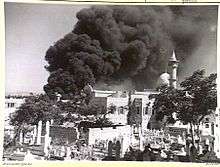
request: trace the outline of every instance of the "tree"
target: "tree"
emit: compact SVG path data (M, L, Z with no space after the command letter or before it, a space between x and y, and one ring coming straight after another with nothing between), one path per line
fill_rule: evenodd
M46 95L40 94L42 95L31 96L26 98L24 103L19 107L11 117L10 120L10 124L14 126L21 126L22 124L37 125L40 120L41 120L44 122L47 120L53 119L58 117L60 113L60 112L59 108L55 106L55 101L50 100L48 96Z
M129 120L127 120L129 125L140 125L141 121L141 115L136 113L138 112L136 107L135 106L133 102L129 107L127 118Z
M4 150L8 149L12 144L13 143L13 139L11 138L9 134L5 133L4 134L3 146Z
M43 94L39 95L26 97L25 101L10 117L10 124L15 127L15 132L14 143L20 132L26 133L26 132L30 131L31 125L37 125L41 119L44 123L48 120L53 119L57 121L62 118L59 108L55 106L55 101L50 100L48 96Z
M131 98L131 90L129 93L128 106L123 107L128 110L127 119L128 124L131 125L140 125L141 123L141 115L137 113L141 111L136 111L138 110L136 106L135 108L135 104L134 100L132 103Z
M55 124L61 124L64 122L74 122L79 121L83 119L90 120L95 121L93 122L100 121L107 122L107 119L105 117L107 110L105 106L90 103L92 96L91 88L85 87L83 88L78 95L74 95L71 100L62 100L63 96L58 102L56 98L53 100L48 96L44 94L39 95L35 96L30 96L25 99L25 101L11 117L10 124L16 127L18 134L22 130L23 132L27 130L26 125L37 125L40 120L44 122L53 119ZM94 116L89 118L86 116Z
M205 70L198 70L193 73L193 75L185 79L180 85L186 93L186 94L188 100L186 104L184 105L185 107L182 112L180 112L179 117L179 119L183 121L185 123L189 123L190 127L195 126L196 126L197 130L197 136L200 137L199 130L199 126L204 117L213 113L217 106L217 97L216 82L217 74L210 74L209 76L205 76ZM188 112L184 113L184 109ZM187 109L185 108L188 107ZM191 130L192 132L192 127Z
M173 116L173 113L178 112L178 107L180 106L176 104L179 102L180 102L181 95L181 91L176 89L171 88L173 87L169 87L166 85L162 85L162 86L158 88L158 89L160 93L156 95L152 95L151 98L155 98L154 104L153 107L153 112L157 113L156 114L156 120L160 120L160 121L164 120L163 121L166 126L166 123L170 123L172 124L176 122L176 121Z
M217 74L210 74L209 76L205 76L205 70L197 70L189 77L184 80L184 81L180 83L181 89L176 89L167 86L163 86L159 88L160 93L154 96L155 98L153 109L157 114L156 117L157 120L164 121L172 124L179 120L184 124L190 124L190 131L192 139L192 143L194 146L194 137L193 128L194 130L196 125L198 134L199 137L199 125L204 118L204 117L213 113L217 106L217 97L216 82Z
M116 106L112 105L111 105L107 108L101 104L91 103L87 105L86 105L82 108L81 109L81 114L85 116L89 116L91 117L92 115L93 119L93 122L98 125L103 126L107 125L111 125L112 123L107 117L106 119L106 115L112 113L116 111Z
M106 119L106 115L113 112L116 108L115 106L111 106L108 108L100 104L90 103L89 105L85 105L82 109L81 107L81 113L82 115L87 117L87 120L83 119L85 120L81 121L78 127L78 128L83 127L87 129L87 128L92 127L102 127L112 125L112 123L107 117Z

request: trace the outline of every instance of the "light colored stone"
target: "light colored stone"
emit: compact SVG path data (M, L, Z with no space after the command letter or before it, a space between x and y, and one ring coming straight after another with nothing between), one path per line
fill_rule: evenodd
M37 145L40 145L41 144L41 140L42 126L42 121L40 121L38 122L37 135Z

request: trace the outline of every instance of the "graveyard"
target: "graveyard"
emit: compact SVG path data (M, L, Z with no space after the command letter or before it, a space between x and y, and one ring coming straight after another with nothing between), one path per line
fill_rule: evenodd
M3 160L9 161L145 161L215 163L220 163L220 109L217 103L217 67L216 63L217 47L217 33L218 7L214 5L196 7L183 5L179 6L109 5L68 6L44 4L29 4L5 3L6 11L6 59L7 84L5 98ZM42 12L36 17L38 11Z
M201 154L193 160L190 159L190 151L186 149L187 141L186 143L185 136L175 135L162 130L148 130L142 135L139 129L135 129L128 125L124 126L123 125L94 128L82 129L77 129L73 124L67 123L64 125L54 125L53 120L45 122L47 123L42 125L42 121L39 121L38 126L33 126L32 130L24 135L21 131L19 138L19 143L5 150L3 156L4 160L26 161L39 160L82 161L161 161L168 162L172 161L181 162L187 162L191 161L198 162L206 162L210 161L215 162L220 162L214 154L209 152L204 155Z

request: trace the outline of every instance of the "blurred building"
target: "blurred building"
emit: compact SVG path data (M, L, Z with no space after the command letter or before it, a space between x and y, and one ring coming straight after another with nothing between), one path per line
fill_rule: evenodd
M5 102L4 119L4 128L5 134L7 134L11 136L12 138L14 135L14 127L10 125L10 116L25 102L25 98L33 94L27 93L9 93L11 94L6 94L5 98Z

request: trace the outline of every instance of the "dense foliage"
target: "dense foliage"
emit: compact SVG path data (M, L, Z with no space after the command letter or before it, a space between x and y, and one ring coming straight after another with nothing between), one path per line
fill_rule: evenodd
M30 96L26 98L24 103L20 106L16 112L11 115L10 123L13 125L18 126L20 126L25 123L28 124L32 125L36 125L40 120L44 121L49 120L53 118L58 117L60 113L60 110L55 106L55 102L49 99L50 98L46 95L41 95L43 94L35 96Z
M55 124L62 124L65 122L78 122L84 120L91 121L97 124L104 125L109 123L108 119L104 116L109 113L113 112L116 107L112 106L108 109L104 106L100 104L92 103L94 102L89 100L92 98L90 93L89 93L84 90L79 95L75 95L71 100L51 100L47 95L43 94L34 96L30 96L26 98L24 103L19 107L13 115L11 115L10 124L21 129L25 130L26 125L37 125L40 120L44 122L44 123L48 120L53 119Z
M153 109L157 114L156 119L161 121L162 120L168 123L174 124L176 121L180 121L184 124L190 124L192 139L194 136L192 128L196 127L199 133L199 126L198 126L205 116L212 114L215 110L217 106L217 97L216 82L217 74L210 74L209 76L205 76L205 70L196 70L191 76L187 78L182 82L180 84L181 88L177 89L172 88L165 85L159 88L160 93L155 96L155 100L154 104Z

